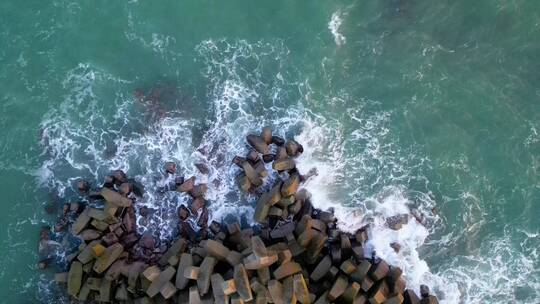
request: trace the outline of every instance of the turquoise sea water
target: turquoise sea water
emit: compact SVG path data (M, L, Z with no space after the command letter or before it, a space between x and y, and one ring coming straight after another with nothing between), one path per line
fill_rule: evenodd
M18 1L0 1L0 188L3 194L0 217L0 303L56 303L61 301L51 280L57 266L37 271L39 227L54 224L63 203L77 198L70 185L79 176L98 183L109 170L120 168L148 186L149 192L142 203L160 210L154 220L140 225L166 237L175 221L168 216L180 202L177 197L161 197L151 190L159 184L160 166L167 160L175 160L186 174L196 174L193 164L203 159L211 165L210 196L215 219L230 213L250 213L249 199L237 195L230 158L243 150L243 135L269 124L282 135L294 136L307 147L299 161L302 171L316 166L320 175L306 185L318 207L334 207L342 228L352 230L367 222L373 224L372 246L388 260L403 267L413 289L426 282L444 303L539 303L540 181L540 2L521 0L436 1L418 0L345 1ZM383 226L386 216L409 211L424 215L424 226L413 221L398 233ZM133 95L135 90L161 92L154 102L141 102ZM403 246L398 255L387 245L395 240Z

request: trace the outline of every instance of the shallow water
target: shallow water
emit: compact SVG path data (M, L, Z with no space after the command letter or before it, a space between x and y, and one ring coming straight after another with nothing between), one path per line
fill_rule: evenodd
M139 223L163 239L174 232L174 208L185 199L180 195L160 193L162 162L175 160L185 175L197 174L194 164L203 160L210 164L211 175L197 177L209 183L213 219L232 214L250 215L252 198L240 196L232 180L236 169L229 164L233 155L245 151L243 135L268 124L283 136L297 138L307 149L298 160L302 173L316 167L320 174L306 184L316 206L335 209L343 229L353 230L367 223L373 224L371 248L390 261L403 267L410 287L427 282L443 303L538 303L540 299L539 246L540 154L539 49L540 3L522 0L436 1L405 0L309 2L273 1L265 4L248 1L175 1L147 2L11 1L0 2L0 127L0 165L4 212L0 212L0 303L57 303L58 288L50 282L56 266L42 272L36 269L39 226L53 224L58 214L47 214L45 206L60 208L64 202L76 199L71 184L80 176L97 183L109 170L120 168L146 185L148 191L141 203L156 210L151 221ZM412 221L397 233L385 227L385 217L413 210L424 215L424 226ZM137 87L147 92L159 87L161 94L155 102L142 103L133 95ZM403 247L398 255L388 245L398 241Z

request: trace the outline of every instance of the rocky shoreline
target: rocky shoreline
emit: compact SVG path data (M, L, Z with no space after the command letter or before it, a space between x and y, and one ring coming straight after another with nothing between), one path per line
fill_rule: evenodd
M373 253L366 254L364 245L368 239L368 226L352 234L341 232L336 225L337 221L332 212L315 209L311 204L309 192L298 187L316 171L303 175L297 170L294 158L303 152L303 146L294 140L273 136L271 128L265 127L259 135L250 134L245 137L250 149L246 156L235 156L232 162L240 168L235 182L242 191L258 197L253 216L254 226L241 225L238 220L219 223L215 221L208 223L210 203L205 200L206 184L196 182L195 176L185 179L179 175L165 191L178 191L190 196L190 204L178 206L179 236L168 245L157 246L154 237L150 233L138 234L136 224L136 212L144 217L145 208L136 209L137 199L144 191L144 187L129 178L120 169L111 173L99 189L92 189L87 181L78 181L75 186L81 195L101 206L96 208L77 203L66 204L61 218L53 228L55 232L66 231L81 240L81 245L67 257L68 271L55 274L55 281L66 286L66 292L75 303L303 303L352 303L357 304L438 303L437 297L431 295L427 286L421 285L420 297L412 290L407 288L400 268L389 265ZM50 239L50 229L41 229L40 248L46 247ZM165 174L177 176L176 164L169 162L164 165ZM407 218L393 218L388 224L398 230ZM196 164L200 172L205 175L209 169L203 164ZM278 173L278 178L269 181L269 169ZM39 268L47 268L47 259L39 261ZM399 244L390 244L395 250L399 250Z

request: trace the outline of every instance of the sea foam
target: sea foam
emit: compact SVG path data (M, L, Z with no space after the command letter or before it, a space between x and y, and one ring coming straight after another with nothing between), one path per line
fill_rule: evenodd
M334 38L335 43L338 47L346 43L346 37L341 33L340 32L340 28L343 22L343 19L344 13L338 10L332 14L331 19L328 24L328 28L333 36Z

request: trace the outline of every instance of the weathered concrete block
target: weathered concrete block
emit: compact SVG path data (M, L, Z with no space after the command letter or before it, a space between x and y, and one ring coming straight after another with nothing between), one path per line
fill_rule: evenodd
M204 248L208 254L216 259L221 261L225 261L227 257L230 253L230 250L221 243L218 242L213 240L206 240L205 245L204 243Z
M344 272L345 274L349 275L353 273L356 269L356 265L350 260L345 260L340 266L340 270Z
M267 296L266 295L261 293L257 293L255 299L255 304L267 304L268 302Z
M340 236L341 250L345 258L350 258L350 257L352 253L352 245L350 241L350 239L348 235L342 232Z
M105 221L108 217L109 219L109 214L103 210L102 209L92 208L88 207L89 211L88 215L94 219L101 221Z
M289 139L285 144L286 151L289 156L293 157L298 155L298 154L303 152L303 148L301 144L296 141L292 139Z
M177 302L175 303L182 304L189 304L189 290L185 290L183 291L179 291L178 293Z
M148 266L144 263L139 261L137 261L128 266L128 276L127 274L128 279L127 281L129 290L135 290L136 285L139 277L142 273L147 267Z
M267 145L268 144L272 143L272 130L270 127L266 126L262 129L260 138L261 137L264 141Z
M292 205L288 206L288 208L289 214L296 215L297 215L302 211L304 207L304 203L300 201L296 200ZM305 213L304 211L303 215Z
M396 282L391 283L390 288L391 292L397 294L397 293L401 294L405 291L406 285L406 283L403 277L399 277Z
M180 258L178 269L175 282L175 286L179 289L181 290L185 288L186 288L187 284L188 284L189 280L188 278L184 277L183 273L185 269L191 266L193 266L193 259L191 254L187 253L183 253Z
M189 266L184 269L184 273L183 274L185 278L193 280L197 280L198 276L199 276L200 268L195 266Z
M283 281L283 290L284 300L286 303L290 303L293 304L297 303L297 299L295 294L294 291L294 285L293 276L288 276L290 277L286 277Z
M323 278L328 272L332 266L332 262L329 256L325 255L320 261L312 272L310 276L311 279L316 282Z
M213 272L215 264L217 263L216 259L210 256L208 256L204 258L202 264L201 262L199 274L197 278L197 284L199 291L201 295L205 295L208 291L210 286L210 278Z
M374 289L370 291L369 299L370 303L375 304L381 304L385 302L389 296L390 292L386 282L384 281L380 281L372 288Z
M89 295L91 291L89 287L85 284L84 283L80 290L78 296L77 294L76 299L80 300L81 301L85 301L87 300Z
M189 288L189 303L192 304L202 304L202 303L199 292L196 286L193 286Z
M99 289L99 300L102 302L110 302L111 300L111 292L112 282L108 280L101 280L101 283Z
M312 239L307 248L306 257L306 262L309 264L313 264L317 261L320 254L328 238L327 236L320 233L315 233L312 238Z
M258 173L261 178L264 178L268 176L268 172L266 169L264 162L260 160L259 160L254 164L254 168L257 173Z
M326 277L328 280L333 282L337 277L339 273L340 273L338 268L334 266L331 266L331 267L327 274L326 273Z
M268 282L268 289L273 301L273 303L278 304L285 304L284 298L283 287L283 286L279 281L275 280L272 280Z
M104 206L104 212L109 215L108 219L114 218L115 215L119 208L118 206L108 202L106 202Z
M93 277L88 277L85 283L88 287L91 290L98 291L100 287L102 279L101 278Z
M222 284L222 288L223 294L228 296L236 292L237 290L236 285L234 279L229 279L231 280L224 281Z
M359 283L361 283L371 268L372 266L370 262L366 260L362 260L353 273L351 273L350 278L355 281Z
M426 297L421 299L420 302L420 304L437 304L439 303L437 298L435 296L431 295L430 295Z
M103 221L95 220L96 219L92 220L90 224L98 230L100 231L104 231L108 228L109 224L107 222Z
M83 265L83 271L84 273L88 273L92 272L92 268L94 264L95 261L95 260L88 263Z
M117 289L115 295L115 299L121 301L125 301L129 300L128 292L126 287L125 283L122 283Z
M352 282L352 283L348 285L347 289L345 291L341 296L341 298L345 303L349 303L352 304L356 298L361 288L360 284L356 282Z
M91 247L91 251L92 250L94 256L97 257L101 256L105 251L106 249L103 245L99 244L96 244Z
M114 281L118 279L122 273L127 273L127 266L125 262L125 260L116 260L107 270L104 278L110 281Z
M324 234L325 234L327 230L327 226L326 223L318 219L313 219L311 222L311 228L316 230Z
M233 294L230 299L231 303L232 304L245 304L246 302L237 294Z
M246 269L253 270L259 269L265 267L267 267L277 262L278 258L277 254L273 254L264 256L258 256L254 254L252 254L245 258L244 259L244 264L246 268Z
M61 273L55 273L54 277L54 281L57 283L67 283L68 279L68 272L65 272Z
M171 256L168 260L168 264L171 266L177 266L179 261L179 257L175 255L176 256Z
M307 215L302 216L300 220L297 224L295 228L295 234L298 235L299 235L307 229L311 229L312 227L312 219L310 215L306 214Z
M131 207L132 205L132 200L123 196L117 192L114 191L108 188L102 188L100 192L101 196L103 196L106 201L119 207Z
M309 244L314 235L314 230L310 229L306 229L299 235L297 240L299 245L303 247L307 247Z
M251 187L251 183L247 176L242 172L236 177L236 181L238 186L242 191L247 192L248 192Z
M83 271L81 262L75 261L71 263L70 270L69 270L67 282L68 294L72 296L77 296L81 288L82 282Z
M101 232L98 231L93 229L84 229L79 235L83 240L88 241L94 240L100 238L101 236Z
M261 178L258 173L249 162L245 161L247 162L242 163L242 167L244 171L244 173L252 184L255 186L261 186L263 182Z
M202 184L195 185L189 192L190 195L194 198L199 198L202 200L198 200L204 202L204 201L202 198L206 193L208 189L208 186L204 183L200 183ZM199 210L192 207L192 210Z
M295 224L293 221L289 221L285 223L275 227L274 228L270 233L271 238L283 238L289 235L291 235L295 228Z
M270 271L268 267L263 267L258 269L257 270L257 274L259 279L261 283L265 285L269 282L271 277L270 275Z
M258 222L259 223L263 223L267 222L268 213L269 213L271 206L268 202L269 196L268 192L264 192L259 198L254 211L254 221Z
M368 290L372 287L374 283L372 279L368 276L365 276L363 280L362 280L360 284L361 284L361 288L364 292L368 292Z
M380 260L379 263L372 265L371 269L370 270L369 275L376 281L380 280L387 276L389 272L389 267L387 263L383 260Z
M279 264L283 264L291 261L293 256L291 250L287 249L283 250L280 250L278 253L278 262Z
M361 229L357 231L355 235L356 241L361 244L364 244L368 239L368 235L366 230L365 229Z
M161 291L165 284L171 280L174 276L176 274L176 270L173 266L169 266L159 274L158 278L152 281L152 282L146 291L148 295L148 296L153 297L157 295ZM170 290L166 291L170 293Z
M172 256L173 256L177 255L185 250L187 244L185 239L181 238L177 240L176 240L160 259L158 263L160 266L164 266L168 264L168 259Z
M385 304L402 304L404 300L404 298L402 294L401 293L397 293L390 296L384 303Z
M222 288L224 281L223 277L219 274L215 273L211 275L211 283L213 295L215 300L216 304L224 304L228 303L228 299L229 299L228 295L225 295Z
M268 193L268 199L267 203L270 205L274 205L280 201L281 197L281 189L282 183L281 181L277 181L272 188Z
M417 295L414 291L410 289L406 289L404 293L403 292L404 299L403 303L406 304L416 304L420 303L420 300Z
M89 215L90 208L85 208L82 213L78 216L76 220L73 224L72 226L72 230L73 234L78 235L88 224L92 219Z
M303 304L309 304L312 302L311 301L308 288L306 283L302 274L294 274L293 279L294 292L298 301Z
M286 157L284 158L283 158L275 160L273 164L272 163L272 168L277 171L283 171L290 170L295 168L295 163L293 159Z
M315 304L330 304L329 300L328 299L328 291L324 292L315 302Z
M293 261L280 265L274 272L274 277L278 280L280 280L284 278L300 272L302 271L301 265Z
M296 240L292 240L287 242L288 247L291 252L293 257L297 257L306 251L305 247L301 246L300 245Z
M353 303L354 304L367 304L369 303L366 295L364 294L358 294Z
M143 275L146 279L152 282L158 278L161 272L157 266L150 266L144 270Z
M92 247L100 243L100 241L99 240L95 240L86 245L76 258L81 262L81 263L86 264L96 258L92 249Z
M240 296L244 301L248 302L253 300L253 297L248 277L245 269L243 265L239 264L234 267L234 280L237 291Z
M274 206L272 206L269 211L268 214L268 216L277 217L281 217L283 213L283 210L281 208Z
M181 192L189 192L194 189L196 177L193 176L183 182L182 184L177 187L176 191Z
M104 272L112 263L118 259L124 250L123 246L121 244L117 243L108 247L105 251L96 261L93 267L93 269L97 274Z
M364 258L364 250L362 246L358 245L359 246L354 246L352 249L352 254L354 258L358 261L363 260Z
M258 236L252 236L251 239L251 247L253 251L254 254L260 257L262 257L267 256L268 252L266 247L264 243L260 237Z
M328 297L329 301L334 301L340 296L344 293L348 285L348 281L346 277L341 275L335 280L335 281L332 287L329 292Z
M258 152L264 155L265 154L269 154L270 152L269 148L267 144L264 140L264 139L259 136L252 134L250 134L246 136L246 141Z
M160 293L163 297L165 299L169 299L173 297L176 293L177 292L177 288L169 281L168 281L164 283L164 284L161 288Z
M292 195L287 197L283 197L278 201L277 205L283 208L284 212L289 212L288 209L288 207L295 203L295 197Z
M300 182L300 177L298 173L293 173L283 184L281 190L281 194L283 197L287 197L295 194L299 186Z

